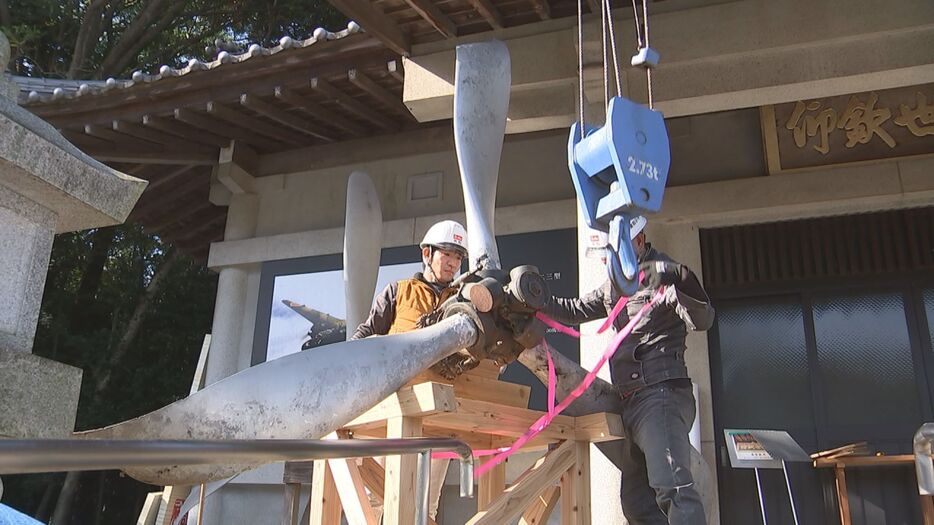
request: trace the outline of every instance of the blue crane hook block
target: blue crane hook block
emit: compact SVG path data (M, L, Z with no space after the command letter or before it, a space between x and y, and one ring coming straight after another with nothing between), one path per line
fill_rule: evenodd
M568 147L569 168L583 214L589 228L609 232L611 250L607 262L611 278L624 293L631 294L638 288L636 256L629 241L629 218L644 212L658 212L661 206L670 165L670 152L669 139L662 114L624 98L614 96L609 103L605 126L586 126L582 139L579 122L571 126Z

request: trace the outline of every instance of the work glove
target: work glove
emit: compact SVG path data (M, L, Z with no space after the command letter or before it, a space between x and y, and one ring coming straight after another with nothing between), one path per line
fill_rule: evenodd
M683 265L671 262L656 260L641 263L639 269L643 275L641 283L646 287L654 289L663 286L680 284L683 279Z

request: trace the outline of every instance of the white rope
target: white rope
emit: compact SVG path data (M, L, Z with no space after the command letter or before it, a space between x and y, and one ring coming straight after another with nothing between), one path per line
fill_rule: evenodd
M601 11L602 33L601 41L602 53L603 76L604 88L604 102L605 110L608 110L608 105L610 97L609 92L608 65L608 58L607 53L608 49L607 40L607 11L605 2L601 1Z
M616 46L615 33L613 25L611 6L611 0L604 0L608 17L608 21L610 40L614 66L614 70L618 97L622 97L621 90L620 70L618 60L618 55Z
M632 0L634 19L636 30L637 41L637 45L640 49L642 47L642 43L641 26L638 14L638 9L636 4L636 0Z
M649 23L647 5L647 0L643 0L643 18L645 41L644 40L646 49L650 46L649 41ZM653 110L653 101L652 78L651 67L646 67L647 83L647 87L648 107Z
M582 141L584 137L584 82L583 78L584 74L583 67L583 41L582 18L582 5L584 0L578 0L578 48L579 70L579 123L581 139Z

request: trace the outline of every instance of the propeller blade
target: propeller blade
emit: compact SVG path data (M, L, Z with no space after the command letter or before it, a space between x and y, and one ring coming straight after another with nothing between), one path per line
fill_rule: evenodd
M458 45L456 51L454 109L454 128L456 152L462 181L467 219L469 264L472 271L484 256L488 257L487 267L501 267L494 231L494 217L497 183L509 102L511 79L510 55L507 47L501 40Z
M380 261L382 226L382 214L377 191L369 176L365 172L353 171L348 179L343 258L343 272L346 306L348 338L366 319L374 297Z
M318 439L344 425L396 391L430 365L460 349L471 346L478 337L477 327L466 315L455 314L429 327L406 333L338 343L290 355L249 368L215 383L177 402L140 417L100 429L76 433L75 438L92 439L192 439L213 440L248 439ZM126 469L127 473L138 480L157 485L191 485L229 477L259 465L134 467Z

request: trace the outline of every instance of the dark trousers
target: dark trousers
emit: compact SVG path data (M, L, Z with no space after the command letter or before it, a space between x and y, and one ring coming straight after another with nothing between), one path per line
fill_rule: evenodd
M631 525L707 525L702 501L693 485L693 477L690 469L691 457L688 434L695 415L695 401L689 381L678 380L664 382L642 388L623 400L622 420L627 437L623 445L621 501L624 513Z

